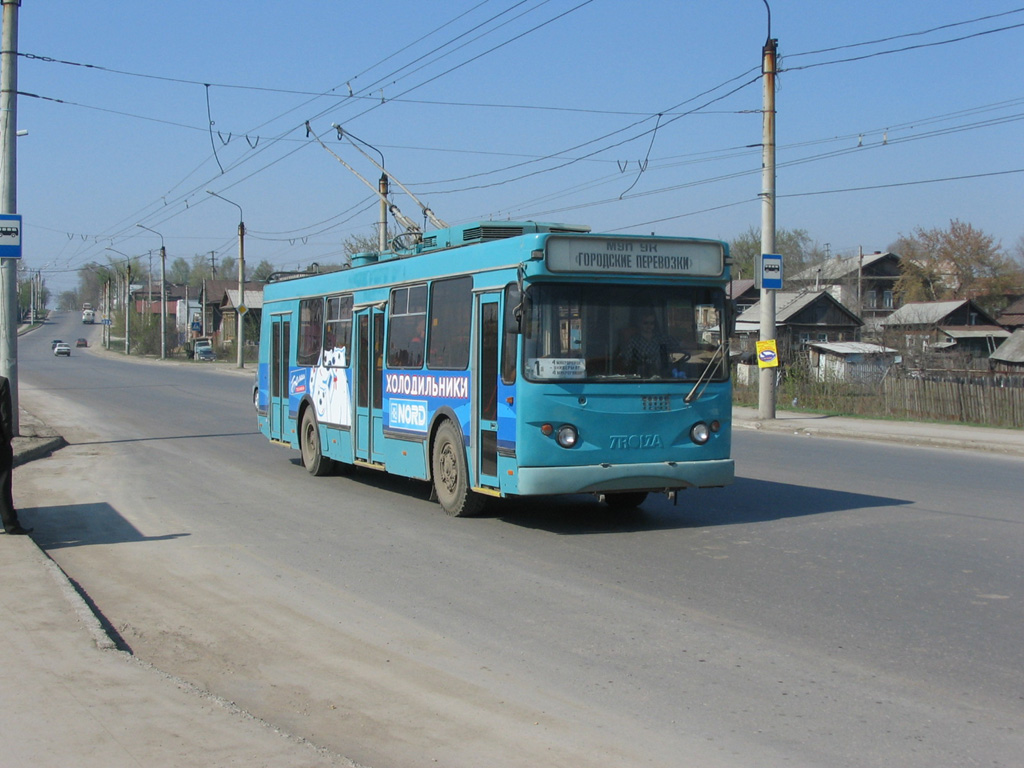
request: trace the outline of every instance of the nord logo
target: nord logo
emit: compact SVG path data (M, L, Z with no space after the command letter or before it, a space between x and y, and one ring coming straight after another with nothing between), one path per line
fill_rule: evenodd
M641 434L637 435L614 435L610 436L610 447L614 449L634 449L662 447L662 443L660 435L656 434Z

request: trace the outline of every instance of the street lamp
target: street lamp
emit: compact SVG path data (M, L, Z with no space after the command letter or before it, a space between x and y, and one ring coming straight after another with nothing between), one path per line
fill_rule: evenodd
M160 360L166 359L166 289L165 270L166 254L163 235L156 231L139 223L136 226L143 229L158 235L161 240L161 247L160 251L161 261L161 320L160 325L161 341L160 350L161 348Z
M238 208L240 215L238 230L238 303L236 307L237 323L237 367L240 369L244 368L244 329L243 316L245 311L244 300L244 237L245 233L244 214L240 205L208 189L207 193L224 201Z
M108 247L104 249L126 257L126 274L125 299L125 354L130 356L130 305L131 301L130 297L131 293L131 257L124 253L111 247Z

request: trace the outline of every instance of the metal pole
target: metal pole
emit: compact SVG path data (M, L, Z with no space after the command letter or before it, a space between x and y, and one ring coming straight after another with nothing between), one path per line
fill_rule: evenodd
M0 178L0 213L17 214L17 183L16 160L17 102L18 9L21 0L3 0L2 31L0 46L0 161L3 167ZM9 380L12 405L11 424L12 436L19 436L18 346L17 341L18 306L17 265L14 259L2 259L0 265L0 374Z
M131 298L131 265L130 259L126 266L125 307L125 352L126 356L130 355L130 330Z
M237 367L240 369L244 368L244 325L243 321L244 315L244 271L244 237L245 231L243 210L240 205L208 189L207 193L224 201L238 208L240 213L240 219L238 227L238 241L239 245L238 266L238 303L236 307L237 329Z
M238 347L237 354L237 366L240 370L244 368L244 283L244 241L245 229L244 222L240 219L238 227L238 306L236 306Z
M166 290L166 277L165 272L166 252L162 243L160 252L161 262L161 317L160 321L161 339L161 360L166 359L166 321L167 313Z
M141 224L137 224L136 226L143 229L158 235L161 240L161 247L160 251L161 263L161 317L160 322L161 342L160 347L161 351L160 358L162 360L166 359L166 295L165 268L166 252L164 244L164 238L162 234L152 229ZM148 298L151 303L151 286L150 288ZM149 326L149 312L147 315L147 329ZM150 268L150 287L152 277Z
M775 211L775 86L777 41L770 37L770 12L769 8L769 36L763 48L763 143L761 254L774 254L776 218ZM764 419L774 419L776 406L775 378L777 369L772 367L759 368L759 418ZM760 339L764 341L776 339L776 299L774 290L766 289L762 286L760 293Z

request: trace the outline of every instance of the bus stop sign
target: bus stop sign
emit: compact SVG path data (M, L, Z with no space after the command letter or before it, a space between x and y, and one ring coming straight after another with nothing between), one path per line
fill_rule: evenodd
M782 256L777 254L761 254L761 268L760 275L761 279L760 288L771 290L782 290L783 284Z
M22 219L21 214L0 214L0 258L20 259L22 255L21 241Z

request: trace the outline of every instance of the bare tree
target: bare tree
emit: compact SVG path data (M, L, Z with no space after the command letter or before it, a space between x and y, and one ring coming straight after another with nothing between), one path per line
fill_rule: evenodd
M901 255L901 276L894 289L901 302L972 299L988 311L996 312L1005 305L1007 296L1021 289L1024 284L1024 271L1019 263L1007 255L993 237L959 220L952 220L948 229L917 229L912 236L901 236L889 249Z

